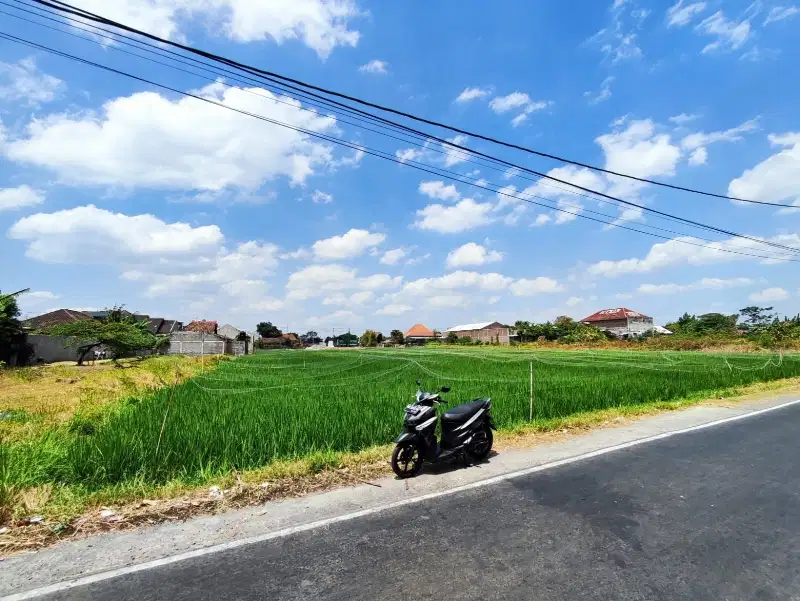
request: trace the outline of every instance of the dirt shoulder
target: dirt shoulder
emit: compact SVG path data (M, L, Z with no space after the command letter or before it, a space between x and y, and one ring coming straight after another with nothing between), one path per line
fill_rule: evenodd
M139 527L183 520L199 515L212 515L276 500L300 497L315 493L364 484L380 487L375 481L392 474L387 461L393 445L385 445L356 453L324 453L294 461L278 461L261 469L233 474L207 482L201 486L176 483L158 487L139 486L126 490L104 491L82 498L83 509L77 515L69 516L70 509L49 507L49 513L41 510L41 519L20 518L0 532L0 557L38 550L65 540L81 538L103 532L134 530ZM781 395L800 394L800 377L749 386L738 391L738 395L725 398L692 399L618 408L521 425L497 434L495 449L500 452L518 449L527 449L558 442L608 428L618 428L650 416L672 412L698 405L721 408L731 408ZM25 490L23 502L29 504L32 516L38 508L46 507L51 490Z

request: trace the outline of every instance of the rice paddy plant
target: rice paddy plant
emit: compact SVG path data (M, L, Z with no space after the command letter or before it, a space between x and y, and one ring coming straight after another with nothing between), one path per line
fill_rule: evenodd
M117 410L92 434L74 437L59 473L80 482L104 485L139 478L161 483L177 477L188 481L212 473L260 467L274 460L361 449L391 442L401 429L403 407L413 400L416 378L428 389L450 384L452 392L446 396L451 406L481 396L492 396L495 421L503 429L527 420L529 404L529 369L534 366L535 419L563 417L580 412L682 398L696 394L800 375L800 357L747 354L674 353L610 351L590 352L437 349L432 351L411 350L284 352L263 353L226 362L174 388L164 389Z

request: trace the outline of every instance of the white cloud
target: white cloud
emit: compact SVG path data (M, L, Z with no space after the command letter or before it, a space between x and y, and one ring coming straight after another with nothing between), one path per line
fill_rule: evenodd
M549 215L545 214L538 214L532 225L537 227L542 226L550 222L553 219Z
M706 164L708 155L707 149L705 147L701 147L694 150L691 154L688 160L688 163L693 166L701 165Z
M403 304L396 304L392 303L383 307L374 313L377 315L381 315L396 316L413 310L413 307Z
M15 188L10 188L0 189L0 211L11 210L38 205L44 202L45 196L44 192L32 188L26 184Z
M492 250L487 250L486 247L473 242L469 242L456 249L452 250L448 255L446 259L446 267L453 268L476 265L482 265L495 262L500 262L503 258L504 254L500 252Z
M468 152L459 149L444 145L444 163L445 167L450 167L454 165L467 160L470 156ZM468 140L468 137L464 135L457 135L452 138L446 138L447 141L459 146L464 146Z
M606 154L606 169L646 178L661 175L674 175L675 167L681 155L680 147L672 145L669 134L657 134L655 125L651 119L631 121L626 129L599 136L596 140Z
M337 312L322 316L312 316L306 322L308 326L318 328L322 326L344 328L359 324L363 321L362 317L349 310L338 310Z
M25 58L13 64L0 61L0 102L23 104L30 106L34 106L53 101L65 86L63 81L53 76L38 71L34 58Z
M193 227L185 223L166 223L152 215L126 216L89 205L47 214L41 213L22 218L11 227L8 234L10 238L27 242L26 255L37 260L53 263L82 263L86 262L111 263L126 258L147 256L157 258L163 255L197 252L209 248L216 248L223 238L218 226Z
M337 305L341 306L358 305L362 305L368 302L374 298L374 292L370 290L359 291L348 296L340 293L335 294L324 298L322 302L323 305Z
M720 242L708 243L692 237L685 236L654 244L644 258L633 258L616 261L604 260L590 265L586 271L591 275L613 277L631 273L645 273L668 266L683 264L697 265L749 259L754 261L754 257L726 252L732 250L741 253L750 253L767 257L772 252L782 252L776 249L770 249L757 241L740 238L731 238ZM764 240L800 249L800 234L782 234ZM755 259L765 263L780 262L776 259Z
M304 134L268 123L192 98L171 100L152 92L140 92L106 102L100 113L53 114L30 122L22 136L8 139L2 150L12 160L51 169L66 184L220 191L235 186L254 189L279 176L287 176L292 184L300 184L318 169L334 164L333 150L330 146L313 141ZM279 98L260 88L245 90L211 84L197 94L221 104L255 113L313 131L335 131L335 119L300 110L300 102L286 97Z
M667 10L666 19L668 26L686 26L695 16L706 9L706 2L696 2L684 5L684 0L680 0Z
M56 300L60 298L60 295L55 294L49 291L31 291L26 293L25 292L25 297L40 300Z
M563 291L564 287L555 280L547 277L538 277L534 279L521 279L514 282L510 285L510 289L513 295L518 296L533 296L541 294L552 293Z
M315 297L328 296L330 292L339 292L351 290L363 291L395 288L401 285L403 280L401 276L394 277L384 274L377 274L365 277L358 277L356 269L337 264L329 264L325 265L311 265L290 274L286 286L288 300L302 300Z
M359 67L359 71L364 73L375 74L388 74L388 62L376 59L374 59Z
M352 229L342 235L317 241L311 246L316 258L322 260L337 260L354 258L361 255L366 251L382 243L386 238L385 234L371 232L361 229Z
M800 13L800 9L796 6L774 6L769 12L763 24L766 25L788 18Z
M704 278L696 282L688 284L676 284L672 283L664 284L642 284L637 289L638 293L649 295L666 295L689 291L704 290L720 290L737 287L744 287L752 285L756 282L749 278L740 277L738 278L725 279L715 278Z
M386 251L380 259L380 263L388 265L394 265L407 256L406 250L402 248L397 248Z
M80 8L159 36L181 40L184 36L181 26L182 17L202 17L209 31L216 35L221 35L238 42L251 42L271 40L278 44L291 40L300 40L325 60L337 46L356 46L361 36L358 31L348 29L349 21L361 15L354 0L271 0L267 2L255 2L251 0L81 0Z
M741 134L751 132L758 129L758 124L759 118L757 117L727 130L707 133L703 132L698 132L687 135L681 141L681 147L685 150L691 151L700 148L708 146L710 144L718 142L733 142L742 140Z
M699 116L701 115L695 114L680 113L682 114L670 117L669 121L677 125L677 126L681 126L687 123L695 120L701 117Z
M465 103L477 99L485 98L491 93L489 89L474 87L470 88L468 87L463 90L456 99L455 102L460 103Z
M572 296L567 299L566 304L569 307L573 307L583 303L584 299L580 297L578 297Z
M724 15L723 11L719 10L713 15L705 19L697 26L697 30L707 35L715 37L715 41L708 44L703 48L702 53L707 53L719 50L727 50L732 51L738 49L749 39L751 33L751 28L749 20L745 20L738 22L727 19Z
M642 57L643 53L637 42L637 34L632 31L641 27L643 20L649 15L649 10L633 8L634 3L616 0L610 8L611 22L609 26L603 28L588 39L585 43L598 47L612 65Z
M433 199L443 200L448 201L448 200L455 201L460 199L461 195L453 184L446 184L442 181L424 181L419 184L419 192Z
M789 297L789 293L785 289L778 287L771 287L750 295L749 299L753 302L768 302L781 301L786 299Z
M615 79L614 75L605 78L601 85L601 90L597 93L595 93L588 91L584 93L584 97L587 97L590 105L596 105L606 100L612 96L611 85Z
M490 108L497 114L502 114L515 109L522 108L531 103L531 99L527 93L518 92L514 92L505 96L499 96L492 99L489 104Z
M411 258L406 261L406 265L412 266L413 265L417 265L425 261L430 258L431 254L427 253L417 257Z
M417 211L417 220L414 225L420 229L436 231L442 233L456 233L465 231L491 223L493 219L490 215L492 208L492 203L478 203L472 199L465 198L452 207L438 204L429 205L422 209Z
M731 181L728 188L728 194L734 197L757 200L776 202L788 201L800 203L800 132L780 134L771 134L768 138L772 146L781 149L777 152L746 171L739 177ZM783 213L793 209L781 209Z
M422 157L424 153L423 149L415 148L409 148L396 151L395 155L397 159L404 163L410 161L416 161Z
M331 194L323 192L319 190L315 190L312 194L311 198L314 203L319 204L327 204L333 201L333 197Z
M502 296L492 296L487 299L488 304L492 305L496 304L502 300Z
M300 246L297 250L280 254L279 257L282 260L305 260L313 258L313 253L309 250Z
M480 274L476 272L459 270L440 277L419 279L406 283L402 290L403 294L410 294L412 298L418 296L436 296L453 290L473 288L484 291L500 291L507 288L513 279L497 273Z

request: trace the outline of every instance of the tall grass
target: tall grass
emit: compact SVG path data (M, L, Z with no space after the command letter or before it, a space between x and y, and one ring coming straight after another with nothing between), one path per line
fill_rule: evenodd
M495 422L503 429L527 420L529 404L529 369L534 366L535 419L563 417L579 412L676 399L800 374L800 357L746 354L664 353L606 351L594 352L548 352L440 349L433 351L336 351L264 353L221 364L183 383L117 406L92 428L67 428L49 437L4 451L14 455L7 481L33 485L50 482L100 487L138 480L160 483L179 478L185 481L200 480L216 473L264 466L274 460L361 449L391 442L401 428L403 406L412 401L417 377L430 389L447 384L453 388L447 396L451 406L479 396L492 396Z

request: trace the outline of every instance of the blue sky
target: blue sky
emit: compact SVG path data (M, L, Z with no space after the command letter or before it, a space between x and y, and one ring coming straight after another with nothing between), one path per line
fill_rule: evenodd
M797 313L798 283L794 263L721 252L719 247L770 257L786 253L754 242L703 231L650 214L573 194L575 190L484 166L430 142L423 147L390 139L306 110L294 100L262 90L238 88L182 73L120 53L118 44L97 45L3 15L2 30L241 109L505 188L510 197L460 184L185 97L0 39L0 249L3 290L31 287L20 305L29 316L56 308L100 308L121 303L134 310L177 320L214 319L248 329L266 319L295 331L353 328L404 329L419 321L441 329L463 322L553 319L561 313L580 318L602 308L627 306L667 323L682 313L733 312L749 304L767 305L786 315ZM340 0L75 0L82 8L252 64L493 137L635 175L752 199L800 205L800 84L795 77L800 6L787 1L586 2L569 13L555 2L393 3ZM612 178L467 137L456 142L520 165L663 211L800 249L800 213L698 196ZM604 212L628 227L674 229L660 240L520 201L519 195L575 213ZM454 134L425 126L426 131L452 139Z

